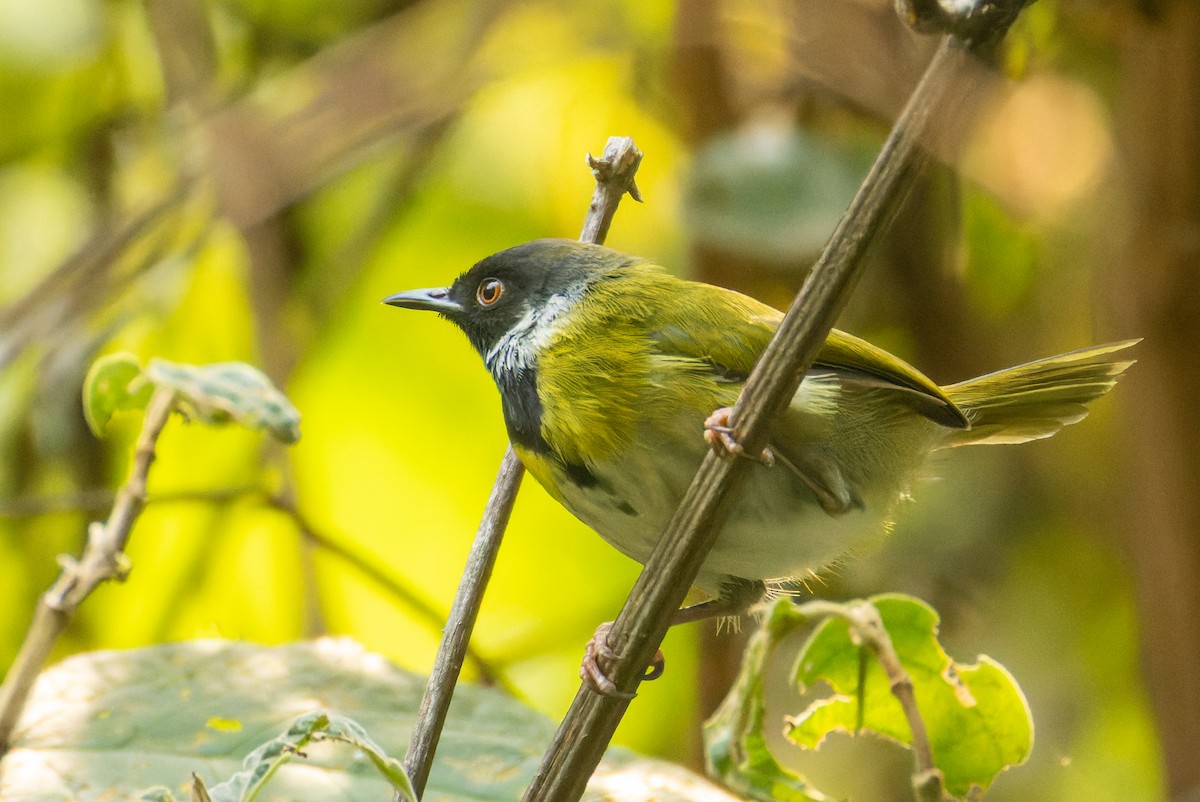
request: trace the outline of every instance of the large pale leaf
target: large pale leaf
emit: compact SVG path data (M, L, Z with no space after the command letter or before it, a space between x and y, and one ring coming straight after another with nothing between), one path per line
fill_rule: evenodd
M42 675L17 731L15 747L0 764L0 798L8 802L91 802L133 798L152 786L166 786L177 799L190 799L192 771L211 789L243 769L243 759L303 717L319 711L334 721L353 719L358 745L375 744L381 755L404 755L425 679L400 670L348 640L326 640L271 648L228 641L201 641L125 651L96 652L69 659ZM427 786L425 800L518 800L553 733L553 722L498 691L465 685L458 689ZM275 771L259 800L374 802L390 798L390 784L380 776L367 749L353 749L329 739L311 742ZM668 764L612 749L589 787L588 800L732 802L736 799L697 775Z

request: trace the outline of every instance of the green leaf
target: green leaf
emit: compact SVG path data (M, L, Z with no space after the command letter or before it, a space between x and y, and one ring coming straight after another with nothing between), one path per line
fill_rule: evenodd
M417 802L417 795L400 761L388 756L384 750L370 738L365 730L353 720L345 717L335 717L328 721L322 732L327 737L354 746L365 754L379 772L383 776L392 784L393 788L403 793L406 799Z
M258 370L248 364L236 362L197 366L152 359L146 371L146 377L156 386L170 388L177 393L177 406L188 416L213 425L233 421L252 429L264 429L277 439L288 444L296 442L300 436L300 414L287 398Z
M202 799L193 789L192 772L208 781L212 802L235 797L218 796L217 782L249 769L243 788L260 788L271 771L261 800L372 802L389 799L401 766L388 756L405 753L426 679L400 670L347 639L327 639L272 648L217 640L78 655L47 670L39 679L16 733L14 748L0 761L0 799L36 799L40 802L86 802L133 798L155 785L153 800ZM556 728L548 718L496 690L459 685L424 794L428 800L519 800ZM631 802L737 802L736 798L702 777L676 766L611 748L588 786L589 801ZM303 757L288 750L302 748Z
M875 732L907 745L912 741L907 720L878 661L856 639L846 621L857 605L873 604L913 685L918 706L927 729L936 767L942 771L946 789L958 796L971 795L989 786L999 772L1026 759L1032 745L1032 725L1028 708L1016 683L1004 669L985 656L968 665L957 664L948 657L936 639L937 613L918 599L899 595L882 595L865 602L795 604L785 599L777 600L749 644L737 684L705 727L706 752L710 770L736 791L761 800L822 800L827 799L803 777L779 763L768 749L765 734L779 725L765 704L764 676L771 654L783 640L820 618L797 657L793 674L807 705L800 715L789 717L788 738L805 749L815 749L830 732Z
M1027 703L1015 681L1002 666L984 655L968 665L954 662L937 641L938 616L932 608L915 598L899 595L883 595L872 598L904 668L912 678L917 705L927 729L935 764L943 773L947 790L958 797L969 794L974 786L985 790L1002 770L1025 761L1032 747L1032 722ZM864 654L844 620L830 617L814 631L796 659L795 680L802 694L823 685L832 693L812 700L801 713L790 718L787 735L796 745L814 750L831 731L871 731L910 746L912 737L903 710L890 689L889 680L875 658Z
M416 794L401 764L389 756L367 736L365 730L351 719L340 717L333 719L322 710L300 716L283 733L258 747L243 762L243 768L228 780L208 789L197 779L200 795L213 802L251 802L258 798L277 771L296 756L311 742L324 736L347 743L364 751L378 771L411 802L416 802Z
M769 751L764 735L765 706L763 688L763 677L767 659L779 638L807 621L790 602L781 599L772 609L763 624L748 644L737 682L704 727L707 771L736 792L764 802L779 800L786 802L820 802L829 799L810 785L805 778L779 764Z
M128 353L115 353L97 359L90 368L83 384L83 404L84 414L89 427L95 436L102 436L111 418L117 411L126 410L145 409L153 387L141 379L143 370L136 356Z

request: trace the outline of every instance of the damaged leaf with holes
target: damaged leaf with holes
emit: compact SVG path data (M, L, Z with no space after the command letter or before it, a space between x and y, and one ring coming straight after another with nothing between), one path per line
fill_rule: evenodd
M971 663L955 663L937 641L939 617L933 609L918 599L897 594L872 597L901 662L912 679L917 705L927 729L935 766L943 772L946 790L958 798L984 791L1004 769L1025 762L1032 748L1033 728L1028 704L1012 676L999 664L983 654ZM830 732L872 732L911 746L911 735L904 713L881 666L855 641L844 619L828 618L811 634L797 658L792 678L807 705L788 719L787 738L803 749L816 749Z

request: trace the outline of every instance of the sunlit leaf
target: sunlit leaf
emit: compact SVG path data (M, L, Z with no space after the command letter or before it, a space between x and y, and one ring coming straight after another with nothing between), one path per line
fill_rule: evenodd
M1032 726L1027 705L1017 685L1004 669L985 656L969 666L952 662L936 640L937 614L921 601L907 596L887 595L872 598L902 663L912 678L918 705L927 729L936 767L943 772L946 789L959 797L987 787L1001 770L1026 760L1032 744ZM807 779L779 763L767 748L765 733L783 723L771 720L764 698L764 675L770 653L790 634L813 625L813 615L828 615L832 606L798 605L784 599L777 601L750 643L737 684L704 729L709 769L736 791L759 799L826 800ZM912 738L902 709L891 692L889 680L873 655L866 654L842 616L830 615L816 625L796 660L795 679L809 706L788 720L787 736L802 748L815 749L830 732L875 733L909 745ZM841 606L848 610L860 601Z
M205 786L213 802L247 799L264 787L260 800L378 802L406 781L394 756L405 752L426 679L400 670L348 640L324 640L272 648L217 640L79 655L47 671L39 680L16 735L14 747L0 763L0 799L37 799L41 802L91 802L138 797L163 802L188 796L200 800ZM458 689L427 785L427 799L519 800L554 733L554 722L498 691L462 684ZM684 802L736 802L736 798L683 768L613 749L589 785L589 800Z
M83 387L83 405L85 417L89 427L95 435L102 436L111 418L117 411L143 409L148 401L153 387L140 379L142 375L142 366L134 355L126 353L117 353L102 357L94 362L85 379Z
M1029 708L1017 684L1003 667L984 655L968 665L954 662L937 641L938 614L921 600L901 595L885 595L872 598L903 666L912 679L917 703L927 730L935 765L944 773L946 789L957 796L968 794L975 785L985 790L1002 770L1025 761L1032 746L1033 731ZM828 618L813 632L796 660L795 679L802 693L825 684L833 693L815 699L800 713L790 718L787 735L795 744L814 750L829 733L870 731L910 746L912 737L902 708L890 689L890 681L877 661L862 652L844 619Z

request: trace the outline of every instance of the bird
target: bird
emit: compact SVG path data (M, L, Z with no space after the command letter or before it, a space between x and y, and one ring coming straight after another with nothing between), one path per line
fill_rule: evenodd
M524 466L555 500L627 557L645 563L709 448L740 453L727 424L729 411L784 316L779 310L733 290L677 277L656 263L602 246L565 239L540 239L500 251L479 261L448 286L399 292L383 299L388 306L436 312L462 330L495 381L510 442ZM1137 343L1134 339L1083 348L941 387L907 362L857 337L834 328L787 406L770 425L768 444L755 463L694 583L710 600L678 611L674 623L738 613L775 588L816 576L882 537L931 453L964 445L1017 443L1044 438L1085 417L1090 403L1109 391L1133 361L1111 356ZM614 692L601 673L585 659L585 676L604 692ZM608 651L600 628L587 654Z

